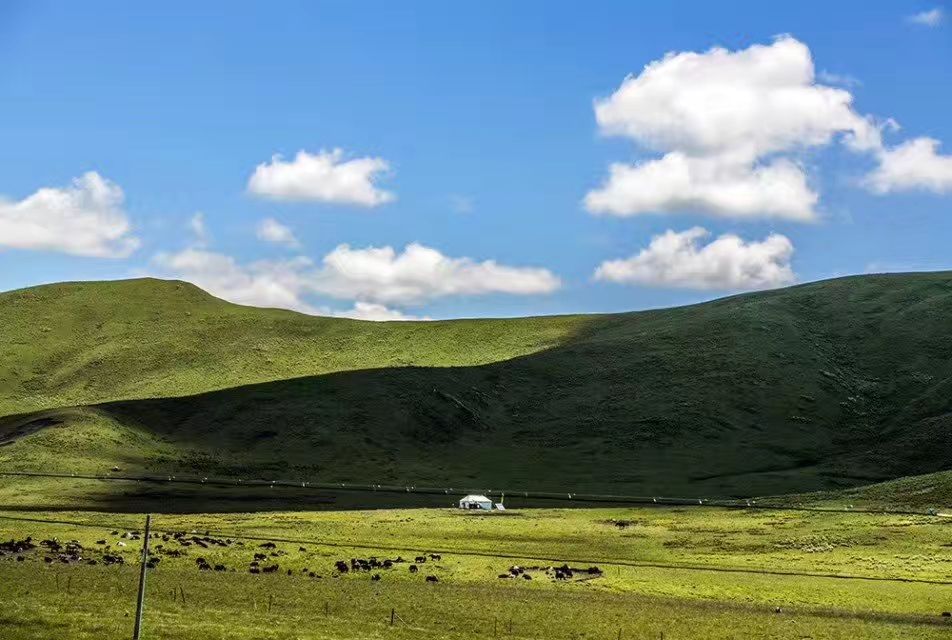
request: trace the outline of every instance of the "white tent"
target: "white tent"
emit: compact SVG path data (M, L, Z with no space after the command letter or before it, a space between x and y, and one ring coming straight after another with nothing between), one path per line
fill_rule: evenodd
M469 494L460 499L459 504L459 509L470 509L493 510L493 503L490 499L483 495L473 494Z

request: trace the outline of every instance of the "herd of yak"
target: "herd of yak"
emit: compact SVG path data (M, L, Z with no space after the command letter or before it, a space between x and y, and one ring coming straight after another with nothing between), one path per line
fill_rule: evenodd
M126 563L119 548L127 546L126 540L137 541L142 540L142 534L137 531L122 533L113 530L111 535L121 537L114 546L105 539L96 541L97 549L87 551L78 540L61 542L54 538L35 542L32 537L0 543L0 558L7 556L19 562L26 561L26 554L42 550L44 563L90 564L120 565ZM246 547L245 541L210 536L208 531L203 535L176 532L150 534L155 543L151 547L146 567L155 569L164 557L178 558L189 552L184 548L195 547L202 549L240 547ZM411 561L398 556L392 559L356 558L335 561L331 576L338 577L345 574L365 572L370 573L373 581L381 580L381 572L407 563L409 573L418 574L422 565L429 561L442 561L441 554L430 553L417 556ZM510 567L507 572L499 575L500 579L520 578L532 581L531 572L543 572L556 581L570 580L577 575L590 579L602 576L602 571L598 567L576 568L564 564L560 566ZM288 554L271 541L266 541L251 550L253 554L247 569L252 574L269 574L281 572L277 559ZM195 557L195 563L199 571L230 571L223 563L212 564L204 556ZM311 578L323 578L317 573L304 567L299 573ZM440 582L436 575L425 575L425 582ZM84 557L95 553L101 558ZM289 568L286 573L293 576L294 570ZM299 551L304 553L308 550L302 546Z

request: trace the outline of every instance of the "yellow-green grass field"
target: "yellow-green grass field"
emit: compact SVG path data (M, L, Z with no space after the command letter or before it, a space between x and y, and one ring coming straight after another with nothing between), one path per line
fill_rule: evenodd
M448 509L154 515L152 546L159 565L148 572L144 638L607 638L803 638L947 638L952 621L940 613L952 609L952 518L907 515L664 507L595 509L519 509L482 515ZM0 557L0 628L3 638L130 638L142 541L128 537L131 531L142 531L144 518L136 514L7 511L0 513L0 540L78 540L83 559L66 563L45 547ZM409 560L386 568L337 574L335 561L368 558ZM575 572L570 580L560 581L544 568L565 565L576 568L599 567L601 575ZM279 565L275 573L254 575L248 572L254 553L266 554L259 567ZM532 578L498 578L514 565L529 567ZM105 553L124 557L122 566L102 564ZM225 571L199 571L198 557ZM425 553L428 561L417 566L413 559Z

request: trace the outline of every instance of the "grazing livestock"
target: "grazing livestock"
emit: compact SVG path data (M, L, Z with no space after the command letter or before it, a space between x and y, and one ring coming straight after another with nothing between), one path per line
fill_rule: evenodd
M410 565L409 570L412 573L417 573L418 571L418 567L415 565Z
M432 554L429 554L430 559L434 561L438 561L442 559L440 554L436 554L430 553Z
M415 561L417 563L425 563L427 559L426 556L416 556Z
M272 542L266 542L258 546L261 548L268 549L272 549L272 550L276 548L276 544Z
M434 575L427 575L425 579L426 582L434 583L439 582L439 579Z
M372 581L380 581L381 579L381 578L380 574L373 574L371 578Z
M532 576L527 573L522 575L523 579L528 580L532 580Z
M32 542L32 537L27 537L26 539L18 541L12 539L8 542L0 543L0 552L20 553L24 551L28 551L37 548Z
M260 573L260 569L256 566L252 566L254 567L250 567L249 572L252 574L258 574Z
M336 570L340 573L349 573L349 567L347 563L339 559L335 564Z
M279 565L275 564L270 566L263 567L262 571L265 573L276 573L279 569Z
M40 545L46 547L53 552L59 552L62 548L62 546L55 538L51 540L44 540L40 542ZM26 543L31 539L27 538ZM25 548L33 548L31 544L31 546Z
M573 578L573 573L571 569L566 566L561 567L554 569L554 576L556 580L567 580Z
M268 556L265 554L259 553L255 553L254 556L254 560L258 561L262 560L266 560Z
M502 573L504 574L499 574L498 577L500 579L510 579L512 576L508 573Z

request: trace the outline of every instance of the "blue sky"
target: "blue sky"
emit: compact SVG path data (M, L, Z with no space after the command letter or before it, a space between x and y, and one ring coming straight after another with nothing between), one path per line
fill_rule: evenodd
M615 311L688 303L735 292L867 271L952 269L952 18L942 2L709 2L655 3L607 2L274 2L264 3L2 3L0 9L0 290L64 280L111 279L145 274L186 278L235 301L372 318L492 316ZM807 55L817 74L810 82L792 81ZM628 167L624 180L608 185L611 164ZM261 234L266 218L278 223L283 233Z

